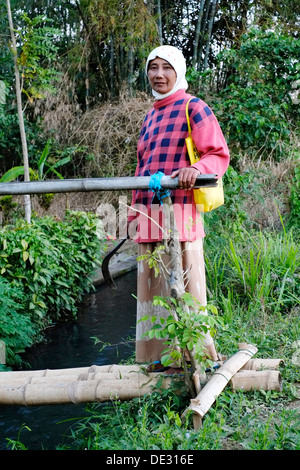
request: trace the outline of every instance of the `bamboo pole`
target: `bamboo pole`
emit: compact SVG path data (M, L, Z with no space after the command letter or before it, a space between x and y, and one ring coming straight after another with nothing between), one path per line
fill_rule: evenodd
M216 371L208 382L196 397L195 399L191 399L190 407L183 413L186 414L190 409L193 414L194 429L198 429L202 424L202 420L204 416L215 401L215 400L232 378L247 362L257 351L257 348L253 345L244 345L244 349L239 349L232 357L227 360L221 368Z
M235 390L253 391L254 390L267 390L282 391L282 381L280 372L276 370L241 370L232 377L230 381L231 387Z
M279 367L284 365L284 360L282 359L268 359L270 358L265 359L255 358L256 359L251 359L243 366L241 370L269 370L278 369Z
M119 374L120 377L125 374L128 374L132 372L138 372L143 371L143 366L134 364L135 365L119 365L113 364L111 365L106 365L100 366L94 365L86 367L77 368L55 369L34 370L16 371L10 371L0 372L0 383L9 383L11 379L22 378L26 379L34 377L65 377L69 375L92 377L94 374L103 373Z
M170 235L170 239L168 241L168 249L170 256L170 274L168 280L170 287L170 295L176 299L180 299L185 292L183 277L182 256L180 240L176 224L174 211L170 195L164 198L164 210L168 212L166 212L166 218L169 222L169 227L165 231ZM188 308L186 305L184 308Z
M19 386L29 384L40 384L67 383L81 381L96 381L104 379L110 381L124 380L124 381L133 379L137 381L139 372L135 372L127 374L120 376L119 374L111 373L104 373L97 373L90 376L86 376L85 374L60 376L54 376L56 375L46 377L36 376L18 377L12 378L8 381L1 381L0 386Z
M0 404L23 406L44 405L73 403L100 402L115 400L129 400L133 398L140 397L153 392L154 387L158 385L163 389L167 389L175 378L165 377L160 374L151 374L151 376L141 373L133 377L126 380L113 378L111 380L106 377L99 380L89 380L65 382L62 377L59 382L31 383L19 386L0 385ZM105 374L109 377L111 374Z
M10 379L5 381L2 379L0 386L20 386L28 384L46 384L63 383L67 383L81 381L98 381L104 379L108 381L112 381L125 380L123 381L139 380L139 375L143 373L141 371L137 372L131 372L123 374L115 373L110 373L102 372L90 375L82 374L63 375L37 376L13 377Z
M15 84L18 116L20 133L22 149L24 169L24 177L25 181L30 182L29 167L29 161L27 140L25 128L23 109L22 98L22 91L21 86L20 73L18 64L18 60L17 45L11 10L10 0L7 0L7 7L9 27L11 38L13 58L14 63L15 77ZM31 201L29 193L23 192L24 196L25 219L29 224L31 220Z
M104 401L115 399L126 400L138 397L152 392L154 387L158 385L163 388L168 388L174 377L165 376L164 373L153 373L149 374L145 372L145 367L141 365L114 365L52 370L25 371L5 372L0 373L0 403L8 405L39 405ZM201 378L197 371L192 375L197 395L196 399L191 401L191 408L194 413L194 426L198 427L202 418L224 387L229 382L234 390L241 389L245 391L264 389L281 391L282 387L281 376L278 370L250 370L243 369L247 363L241 366L246 361L253 361L253 365L260 365L263 360L256 362L248 357L256 352L251 345L246 349L240 350L237 354L227 361L225 366L215 372L206 386L201 391ZM270 363L274 366L281 360L274 360ZM179 381L183 378L178 376Z
M0 364L6 364L6 346L4 342L5 341L0 340Z
M151 176L141 176L139 177L123 177L97 178L54 180L27 182L20 182L0 183L0 195L42 194L45 193L58 193L81 192L122 190L149 189ZM214 174L204 174L198 175L194 188L204 187L215 187L217 181ZM161 179L160 184L163 189L176 189L178 186L178 177L174 178L165 174Z
M0 373L0 385L18 386L28 384L64 382L64 383L87 380L98 380L102 379L111 380L119 380L117 379L129 380L137 377L137 375L145 372L145 367L141 365L110 365L106 366L95 366L80 368L76 368L52 370L51 369L32 371L10 371ZM250 377L253 377L253 385L261 376L264 381L269 377L274 381L262 386L265 390L276 389L280 388L281 375L275 370L284 362L280 359L251 359L232 377L232 383L233 387L245 388L243 390L249 390L247 383ZM203 384L203 376L202 381L198 371L193 374L193 380L197 394L201 389L201 384ZM274 374L270 374L273 370ZM256 390L259 387L255 386Z
M177 229L174 210L170 195L167 195L164 199L164 203L163 205L166 217L166 220L168 220L169 226L166 230L170 235L167 246L170 257L170 274L168 277L168 283L170 287L170 295L176 299L183 311L189 313L189 307L182 299L183 294L185 293L185 289L183 275L182 254L179 234ZM185 381L189 389L191 396L195 396L195 390L199 386L199 382L196 380L196 376L192 380L188 372L185 357L185 351L181 351L181 360L185 376ZM188 355L193 371L201 370L201 366L197 364L194 358L194 352L189 350ZM177 313L174 309L173 314L176 321L179 319Z

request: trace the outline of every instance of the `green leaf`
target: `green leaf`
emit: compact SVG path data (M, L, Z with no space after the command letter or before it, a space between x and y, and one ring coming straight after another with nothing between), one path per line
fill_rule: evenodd
M13 181L21 175L25 174L24 173L24 166L17 166L19 167L14 167L7 171L0 179L0 183L5 183Z
M173 361L172 362L170 355L168 354L166 354L161 357L161 362L164 366L172 363Z
M43 171L45 162L49 155L51 146L51 139L48 139L48 140L44 148L38 163L38 169L39 179L42 180L43 176Z
M21 242L21 244L24 250L27 250L28 246L28 242L26 240L22 239Z
M149 319L149 315L146 315L144 316L138 320L138 324L139 323L143 321L147 321Z
M170 324L168 327L168 332L170 333L174 333L175 329L175 324L173 323L174 324Z
M155 335L155 331L154 330L150 330L148 334L150 339L153 339Z

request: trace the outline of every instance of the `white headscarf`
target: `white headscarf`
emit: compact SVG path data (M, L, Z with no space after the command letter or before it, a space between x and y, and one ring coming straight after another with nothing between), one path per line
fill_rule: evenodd
M153 96L158 100L165 98L170 95L181 89L187 90L188 84L185 77L186 71L186 62L184 57L181 51L175 47L171 46L159 46L152 51L149 55L147 59L146 68L146 73L147 75L149 63L157 57L158 57L167 61L171 64L175 71L177 76L176 82L172 90L165 94L161 94L152 89Z

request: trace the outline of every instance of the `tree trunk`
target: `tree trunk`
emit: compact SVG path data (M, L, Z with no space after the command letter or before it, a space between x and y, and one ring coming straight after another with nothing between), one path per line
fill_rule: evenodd
M86 111L89 111L90 97L90 77L89 58L89 53L90 49L91 48L87 47L85 57L85 62L86 60L85 67L85 71L86 75L85 82L85 99ZM88 44L89 42L88 37L87 36L86 41Z
M114 39L113 32L110 37L110 92L112 97L114 97L115 93L114 86L114 68L115 70L114 61Z
M17 50L16 41L15 37L10 3L10 0L7 0L7 6L9 26L11 36L12 44L12 48L14 63L16 90L17 105L19 124L22 147L24 168L24 177L25 181L30 181L29 171L28 152L26 136L22 106L22 99L20 81L20 77L18 65L17 60ZM29 224L31 220L31 201L29 195L24 195L25 219Z
M133 46L129 46L128 55L128 75L127 79L128 93L131 98L133 95L133 90L134 70L134 55Z
M207 28L207 24L210 7L210 4L211 0L206 0L206 5L204 5L204 9L205 13L204 14L204 18L202 22L202 27L200 33L201 38L200 40L198 52L198 69L201 70L203 69L202 64L202 53L204 45L205 35L206 30Z
M156 1L157 7L157 20L158 32L160 44L161 46L163 43L162 24L161 8L161 4L160 0L158 0Z
M210 17L208 27L208 28L207 38L205 51L204 66L203 68L205 71L208 65L208 59L210 48L210 43L212 34L212 30L214 19L216 8L217 0L213 0L213 2L211 8Z
M204 7L205 0L201 0L197 22L195 34L194 47L192 63L192 67L196 67L197 63L198 52L199 46L199 42L201 30Z

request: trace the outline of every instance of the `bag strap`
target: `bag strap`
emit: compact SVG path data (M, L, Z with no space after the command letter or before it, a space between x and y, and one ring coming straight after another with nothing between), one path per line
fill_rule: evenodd
M186 116L188 128L189 134L190 137L191 135L191 128L189 116L188 110L188 106L192 98L190 98L187 103L186 106Z

